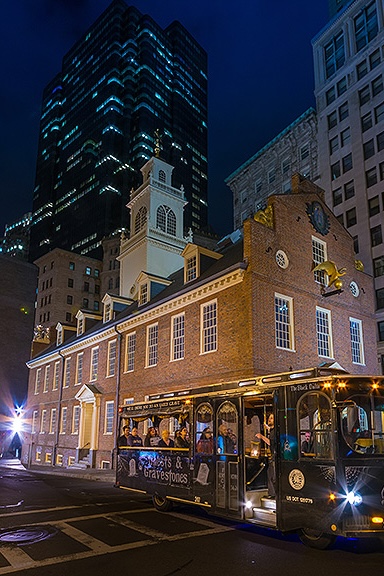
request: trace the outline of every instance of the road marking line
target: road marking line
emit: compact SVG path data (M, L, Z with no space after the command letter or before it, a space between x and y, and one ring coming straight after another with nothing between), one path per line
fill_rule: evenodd
M4 545L0 547L0 552L11 565L13 567L23 567L26 563L31 562L31 557L19 547L13 547Z
M111 548L108 544L92 536L86 532L65 523L61 523L60 527L56 524L60 531L66 534L71 538L83 544L98 554L103 553L108 553Z

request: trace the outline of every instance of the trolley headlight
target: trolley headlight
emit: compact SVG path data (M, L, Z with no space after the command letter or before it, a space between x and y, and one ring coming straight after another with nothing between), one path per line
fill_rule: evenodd
M361 504L362 502L362 496L357 492L352 491L348 493L347 492L346 498L348 502L352 505L357 506Z

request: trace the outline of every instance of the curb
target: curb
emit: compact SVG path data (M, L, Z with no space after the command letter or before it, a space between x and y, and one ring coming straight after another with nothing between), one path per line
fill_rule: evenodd
M38 474L53 475L85 479L87 480L107 482L113 484L115 481L115 470L88 469L72 469L57 467L50 467L40 466L42 467L32 466L29 468L25 467L18 459L5 459L7 460L0 459L0 468L29 471L30 472Z

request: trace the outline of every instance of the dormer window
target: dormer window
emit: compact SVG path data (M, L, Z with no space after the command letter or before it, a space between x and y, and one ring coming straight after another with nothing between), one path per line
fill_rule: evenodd
M192 281L199 277L203 272L209 268L218 260L223 256L218 253L192 243L189 243L184 250L182 254L184 261L184 282L187 283Z
M139 306L145 305L149 302L167 287L171 284L171 281L165 278L151 274L151 275L145 272L141 272L137 278L135 284L138 288L138 295L137 297Z
M149 284L145 283L140 286L139 295L139 305L143 305L147 303L148 301L148 285Z
M196 255L193 256L187 259L186 264L186 276L185 281L188 282L195 279L197 276L197 260Z
M173 236L176 236L176 217L174 212L167 206L162 205L157 209L156 220L156 227L161 230Z
M103 322L105 323L115 319L116 315L129 306L135 301L130 298L127 298L113 295L106 293L102 299L103 307ZM100 319L100 318L97 314L97 318Z
M135 220L134 232L135 234L145 227L147 219L147 208L144 206L142 206L136 215Z
M80 317L79 319L78 317L77 330L77 334L78 336L82 334L83 334L84 330L84 317Z

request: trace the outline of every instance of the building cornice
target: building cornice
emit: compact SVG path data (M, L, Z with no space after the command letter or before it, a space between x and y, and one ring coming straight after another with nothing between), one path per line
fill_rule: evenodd
M223 290L234 286L242 282L245 270L239 267L238 269L194 289L179 295L177 297L146 310L139 315L134 315L126 319L117 325L118 332L123 332L130 331L139 325L153 320L170 313L178 311L186 306L199 301L215 295Z

